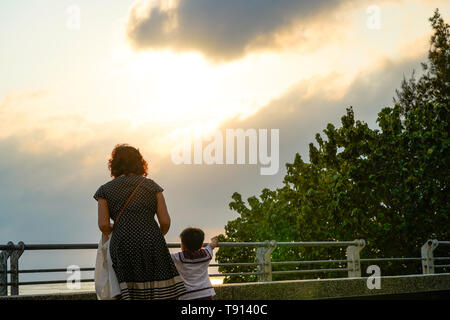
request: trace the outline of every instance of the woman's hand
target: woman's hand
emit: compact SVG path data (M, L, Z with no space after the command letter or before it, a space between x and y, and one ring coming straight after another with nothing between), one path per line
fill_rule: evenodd
M108 241L110 237L113 227L113 223L110 223L110 230L111 230L109 234L107 234L102 232L103 241L104 243Z

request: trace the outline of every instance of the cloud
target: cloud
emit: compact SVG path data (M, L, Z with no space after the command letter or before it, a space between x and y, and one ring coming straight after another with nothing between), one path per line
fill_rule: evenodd
M130 10L127 25L127 36L133 47L137 49L171 49L175 51L199 51L212 60L229 60L237 58L256 48L266 48L275 43L277 36L297 25L304 26L319 15L328 13L346 1L342 0L281 0L277 1L267 0L190 0L168 1L161 0L157 1L139 1ZM328 21L324 18L320 23L324 24Z
M315 141L315 133L321 133L328 123L332 123L337 126L341 126L340 118L345 114L347 107L352 106L355 112L355 118L364 121L372 128L377 128L376 119L382 108L393 105L393 99L396 89L400 87L403 76L409 79L414 68L420 76L420 62L426 60L426 56L423 54L418 57L396 61L385 59L380 62L377 67L359 72L348 86L337 95L334 91L332 84L337 83L346 75L336 73L323 77L315 77L299 82L286 91L284 95L265 106L252 116L243 120L233 119L223 124L221 128L229 128L240 127L245 129L250 128L280 128L280 168L284 168L284 163L293 161L295 152L299 152L303 159L309 161L309 151L308 144Z

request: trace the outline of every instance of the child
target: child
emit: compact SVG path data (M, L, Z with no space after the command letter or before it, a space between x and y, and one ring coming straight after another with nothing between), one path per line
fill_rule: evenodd
M183 300L192 300L196 299L203 300L212 300L215 293L210 281L208 271L208 267L213 255L213 250L217 247L218 241L217 237L212 238L210 243L203 249L204 233L201 229L195 228L187 228L180 234L181 242L181 252L171 254L172 258L177 269L186 286L187 292L178 299Z

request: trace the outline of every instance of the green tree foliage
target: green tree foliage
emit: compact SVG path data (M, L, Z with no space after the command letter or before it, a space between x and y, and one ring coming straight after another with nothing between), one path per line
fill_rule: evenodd
M434 32L431 38L430 45L430 49L428 55L428 63L422 63L422 68L425 74L418 80L416 81L414 71L412 76L408 81L404 79L401 86L401 90L396 90L397 96L394 102L400 105L404 116L411 109L417 108L426 103L439 103L445 105L449 105L450 62L450 31L449 26L441 17L437 8L433 16L429 19L433 28Z
M246 204L239 193L233 193L230 208L238 213L239 217L225 225L225 235L220 236L219 241L316 241L365 239L367 244L362 257L420 257L420 247L429 238L450 240L449 197L450 162L449 147L450 43L449 24L444 23L437 9L430 19L434 32L431 41L427 64L422 64L425 73L416 81L414 73L409 81L404 80L392 107L382 109L377 118L379 129L371 129L364 123L355 119L351 106L341 120L342 127L337 128L330 123L323 132L326 138L317 133L316 144L309 144L310 163L304 162L298 153L292 163L288 163L283 187L276 190L264 189L259 197L250 197ZM345 257L344 249L290 248L285 247L274 250L273 261L327 259L341 259ZM222 263L255 261L255 251L247 248L220 248L217 254L218 261ZM379 263L384 274L421 273L421 264L411 262ZM257 270L252 266L220 266L219 272L246 272ZM255 276L233 276L225 278L225 282L255 281ZM274 280L306 278L310 274L274 275ZM306 266L276 266L274 270L302 269ZM325 268L344 266L336 263ZM339 277L346 274L327 274ZM312 264L309 269L318 268Z

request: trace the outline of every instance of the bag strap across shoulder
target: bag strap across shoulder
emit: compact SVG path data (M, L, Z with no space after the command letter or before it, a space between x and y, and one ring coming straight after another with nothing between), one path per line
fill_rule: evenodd
M118 215L114 222L113 229L113 231L116 225L119 220L119 219L124 211L128 205L130 201L131 201L135 194L138 189L145 180L145 176L141 181L136 187L130 196L121 210Z

